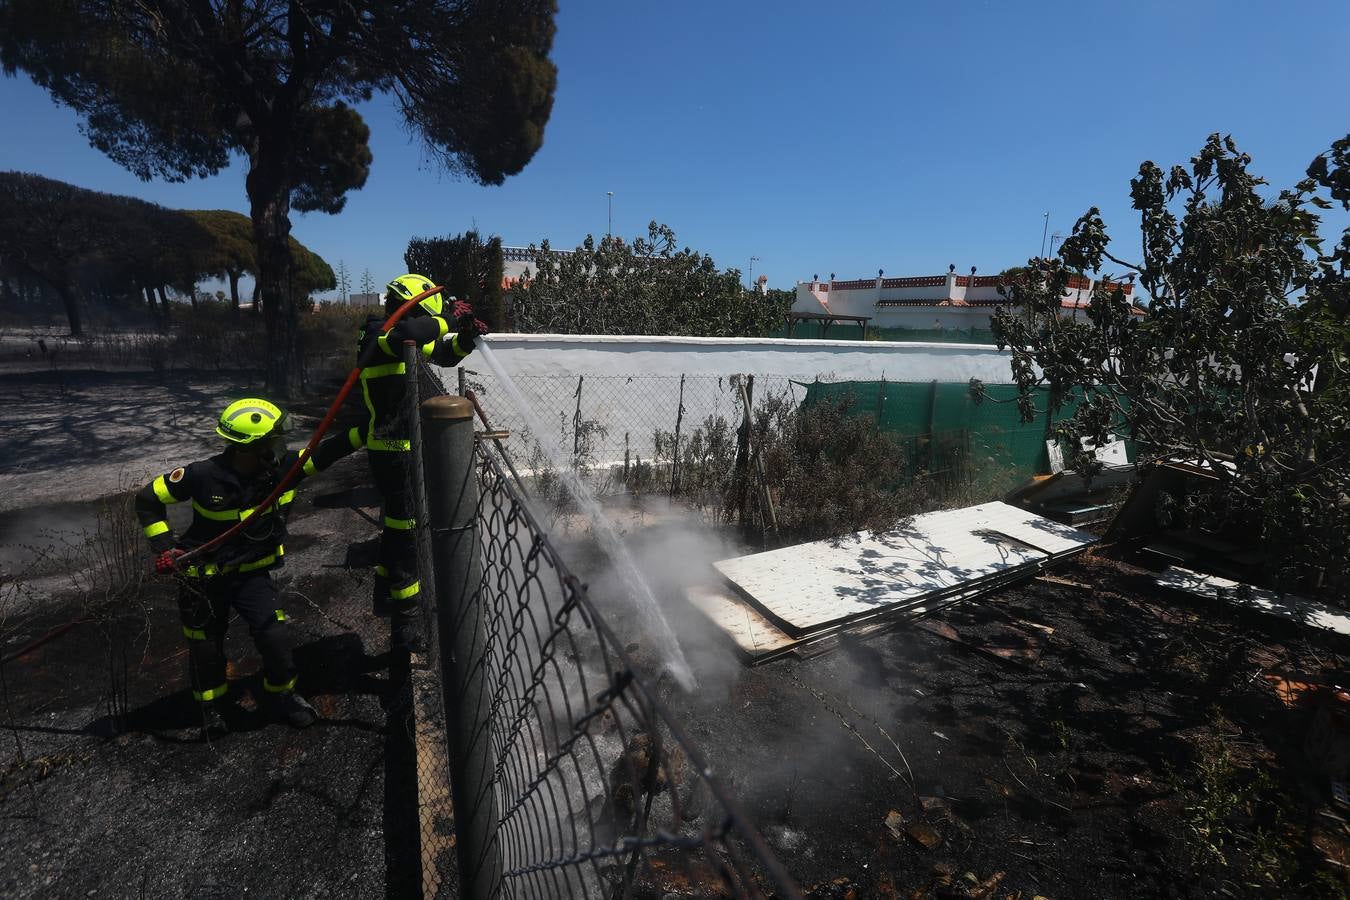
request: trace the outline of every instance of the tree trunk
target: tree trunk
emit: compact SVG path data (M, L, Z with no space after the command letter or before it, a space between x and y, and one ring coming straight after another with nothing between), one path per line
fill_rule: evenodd
M169 303L166 292L163 286L156 286L156 291L160 301L163 319L166 325L169 323L171 314Z
M78 303L78 298L73 288L63 283L55 286L58 293L62 300L69 323L71 335L79 335L83 333L81 315Z
M269 390L279 398L293 399L302 391L304 378L297 344L298 320L297 311L292 301L292 263L289 246L290 179L288 170L289 154L283 141L260 141L252 156L251 167L246 180L258 265L255 301L262 304L267 336L267 365L266 382Z
M228 271L227 275L229 282L233 314L237 317L240 311L240 302L238 289L238 285L241 273L237 271Z

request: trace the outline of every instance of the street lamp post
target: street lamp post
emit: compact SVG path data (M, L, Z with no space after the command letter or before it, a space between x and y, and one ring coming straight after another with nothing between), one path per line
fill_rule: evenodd
M607 191L608 205L608 216L607 237L612 237L612 205L613 191Z

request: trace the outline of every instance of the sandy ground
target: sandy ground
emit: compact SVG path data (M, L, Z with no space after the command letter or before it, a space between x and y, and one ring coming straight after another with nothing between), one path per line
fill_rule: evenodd
M88 501L139 485L176 466L214 453L219 439L213 434L214 416L232 399L260 388L243 378L169 375L164 382L144 373L49 371L0 376L7 402L0 406L0 512L37 506Z

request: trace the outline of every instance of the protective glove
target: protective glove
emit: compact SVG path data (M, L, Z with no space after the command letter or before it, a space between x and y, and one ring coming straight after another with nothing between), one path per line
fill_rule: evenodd
M174 575L178 570L177 560L186 554L186 550L178 548L172 548L159 553L154 560L154 571L161 575Z
M458 326L458 335L461 345L470 349L478 337L491 333L486 323L476 317L472 306L464 300L455 299L452 308L452 315Z

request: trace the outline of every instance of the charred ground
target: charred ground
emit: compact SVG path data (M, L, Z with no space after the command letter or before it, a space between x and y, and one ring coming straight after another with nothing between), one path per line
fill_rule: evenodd
M686 728L811 897L963 896L1086 897L1343 894L1349 844L1310 737L1324 712L1313 689L1290 694L1288 684L1345 683L1346 645L1311 632L1160 594L1148 573L1097 552L1053 570L1053 579L1025 583L886 634L844 641L829 655L744 669L716 631L695 616L675 618L701 683L696 694L667 693ZM234 734L205 744L196 735L171 584L146 580L121 610L107 610L48 571L39 600L4 618L0 650L7 657L64 622L88 620L3 666L0 783L0 892L10 896L156 895L377 896L417 889L408 848L409 758L389 726L391 697L384 626L368 614L369 581L347 565L376 530L363 506L364 462L357 456L302 491L289 544L285 603L299 635L301 686L325 720L304 733L273 724L255 707L257 664L242 626L231 633L236 678L248 697ZM62 447L77 455L84 432L61 421L94 423L132 388L122 376L67 392L54 422L65 444L6 457L4 477L70 479ZM164 394L209 421L219 398L246 386L213 377ZM629 529L635 546L649 545L689 572L709 561L671 541L654 519ZM186 425L138 438L153 457L197 451ZM43 504L39 493L11 493L3 512L8 541ZM98 494L55 493L97 524ZM639 630L616 612L639 657L658 667ZM78 458L80 470L127 465L95 454ZM590 572L597 603L614 591L602 572ZM21 404L4 412L12 428L27 419ZM53 401L35 384L31 403ZM107 468L88 476L116 484Z

